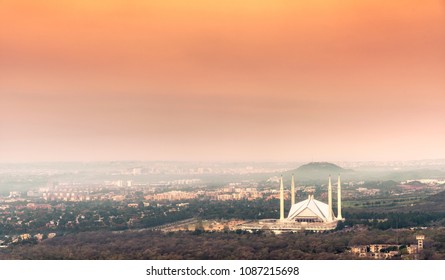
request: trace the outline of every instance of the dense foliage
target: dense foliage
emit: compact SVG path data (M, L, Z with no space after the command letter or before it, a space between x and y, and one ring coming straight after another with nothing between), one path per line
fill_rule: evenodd
M73 234L44 241L35 245L22 245L0 250L0 258L5 259L219 259L351 259L355 256L347 252L348 247L355 245L378 243L401 244L415 244L415 232L407 230L403 231L394 231L366 230L358 229L354 231L348 230L322 233L313 233L307 232L276 235L269 232L246 233L242 231L232 232L202 232L202 231L166 233L155 231L131 232L116 233L108 232L97 232ZM445 259L445 229L425 230L426 238L425 249L419 258L428 259Z

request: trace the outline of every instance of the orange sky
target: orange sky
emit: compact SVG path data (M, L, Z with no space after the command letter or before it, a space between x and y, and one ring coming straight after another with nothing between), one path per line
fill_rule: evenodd
M410 0L398 1L376 0L229 0L219 1L197 0L181 1L109 0L105 1L83 0L0 0L0 161L105 160L135 159L146 160L285 160L298 161L321 160L392 160L445 158L445 0Z

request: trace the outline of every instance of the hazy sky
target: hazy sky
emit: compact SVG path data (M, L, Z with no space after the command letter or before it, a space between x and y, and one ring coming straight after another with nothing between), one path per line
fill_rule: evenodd
M287 160L293 161L328 160L392 160L445 158L445 0L409 0L399 1L377 0L228 0L221 1L197 0L104 0L0 0L0 161L109 160Z

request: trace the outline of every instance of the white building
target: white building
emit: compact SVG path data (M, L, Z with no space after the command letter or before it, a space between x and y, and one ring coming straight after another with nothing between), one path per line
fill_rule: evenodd
M308 199L300 202L293 205L290 210L286 221L303 222L312 223L321 222L332 222L335 218L332 212L333 211L329 211L329 205L315 199L313 194L309 194Z
M271 219L265 220L261 220L257 222L247 223L240 226L241 229L250 230L271 230L275 232L307 230L318 231L332 230L336 228L338 221L342 221L344 220L341 213L341 183L340 176L338 177L337 198L337 217L335 217L332 207L332 188L331 179L329 176L328 195L328 204L324 203L315 199L313 193L311 192L306 200L295 203L295 189L294 178L292 175L291 198L291 202L293 203L286 219L284 216L284 193L283 178L280 179L280 218L276 220Z

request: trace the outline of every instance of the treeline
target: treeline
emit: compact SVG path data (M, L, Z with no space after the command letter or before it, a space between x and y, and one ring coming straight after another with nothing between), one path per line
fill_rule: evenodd
M258 232L253 234L241 231L233 232L210 233L200 231L167 233L146 231L144 232L127 232L121 233L97 232L73 234L45 241L33 246L16 246L0 251L0 258L7 259L214 259L218 260L223 259L343 259L353 257L345 252L349 240L340 234L331 234L324 236L317 234L307 234L303 233L275 235L269 232Z
M445 212L419 212L415 211L411 212L389 212L357 211L349 211L345 208L344 215L346 219L344 223L347 226L352 226L358 224L362 224L372 228L383 230L390 229L395 229L415 227L421 227L430 226L434 223L436 225L445 225Z
M96 232L72 234L44 241L35 245L26 245L14 246L0 250L0 259L128 259L132 260L143 259L211 259L217 260L228 259L353 259L357 257L348 252L349 246L380 243L389 244L416 244L415 232L407 230L399 231L363 230L359 231L342 231L319 233L302 232L277 235L270 232L262 232L248 233L243 231L231 232L201 232L203 231L165 233L154 231L114 233L110 232ZM426 235L424 252L420 255L420 259L445 259L445 229L436 229L422 232Z
M191 211L195 207L194 211L198 212L198 216L204 219L262 219L277 218L279 215L278 211L279 207L279 200L274 199L272 200L255 200L251 201L245 200L219 201L201 201L191 206Z

